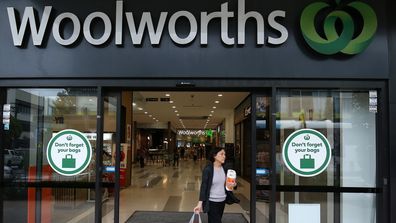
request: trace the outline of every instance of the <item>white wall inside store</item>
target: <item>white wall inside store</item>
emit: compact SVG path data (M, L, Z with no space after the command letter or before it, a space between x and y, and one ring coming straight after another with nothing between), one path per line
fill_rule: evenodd
M234 121L234 113L232 110L225 118L225 143L234 143L234 135L235 130Z

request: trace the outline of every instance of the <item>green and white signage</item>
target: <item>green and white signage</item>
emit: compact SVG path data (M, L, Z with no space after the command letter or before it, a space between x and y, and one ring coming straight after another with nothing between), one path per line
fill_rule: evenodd
M323 134L315 130L311 129L302 129L292 133L292 134L288 136L283 146L282 152L283 160L287 168L294 173L299 176L306 177L312 177L317 175L323 172L328 166L330 162L331 158L331 150L329 142Z
M61 131L51 138L48 145L47 150L47 158L49 163L53 170L62 175L67 176L73 176L78 174L82 172L87 168L91 161L92 155L92 149L90 144L86 136L82 133L76 130L67 129L62 131Z

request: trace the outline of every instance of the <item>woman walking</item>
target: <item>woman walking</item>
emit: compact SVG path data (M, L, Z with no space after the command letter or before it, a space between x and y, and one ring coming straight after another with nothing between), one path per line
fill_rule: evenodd
M202 181L200 190L199 201L197 205L194 209L195 213L203 212L208 213L208 223L221 223L222 218L225 206L225 202L227 195L225 190L225 186L230 187L230 188L235 187L235 184L232 185L230 184L225 185L226 181L226 171L223 167L226 158L224 148L217 147L212 149L210 153L210 163L203 169L202 176Z

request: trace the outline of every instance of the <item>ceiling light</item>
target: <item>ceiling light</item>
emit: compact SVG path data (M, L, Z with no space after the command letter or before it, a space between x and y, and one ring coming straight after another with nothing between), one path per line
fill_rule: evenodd
M170 97L170 94L166 93L168 94L165 94L166 97Z
M214 106L211 108L215 109L218 107Z
M214 113L213 109L211 112L212 113Z
M152 117L152 115L149 115L149 117Z
M216 105L217 104L221 103L219 101L215 101Z
M143 108L139 107L138 106L138 110L143 110Z
M173 101L169 101L170 104L171 102L171 104L175 102Z
M172 106L173 109L177 108L175 107L177 106Z
M222 94L218 94L218 97L222 97L223 95Z
M144 114L148 114L148 112L144 112Z
M154 116L153 119L154 120L155 120Z
M159 120L156 120L156 122L159 122Z
M179 116L181 115L177 114L175 115Z
M136 103L132 103L133 106L136 106Z
M209 116L213 116L211 113Z

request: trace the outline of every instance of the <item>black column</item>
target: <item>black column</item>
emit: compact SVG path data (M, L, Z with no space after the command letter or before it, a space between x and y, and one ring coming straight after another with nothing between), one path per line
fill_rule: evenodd
M389 84L389 125L384 127L389 128L389 133L390 165L389 171L390 173L390 206L389 210L390 214L390 222L396 222L396 211L390 211L392 210L396 210L396 127L396 64L396 25L395 21L396 1L388 0L387 3L388 27L389 61L390 65L389 70L390 75Z
M256 168L257 164L256 161L257 147L256 149L257 145L256 139L257 140L256 118L256 102L257 94L252 94L251 97L251 115L250 113L251 119L250 118L251 124L251 155L250 153L251 159L251 174L250 172L251 184L250 205L250 222L252 223L256 223L256 172Z
M3 124L1 124L0 125L0 191L5 191L3 190L4 170L4 149L3 145L4 133L4 128ZM2 123L3 117L3 106L6 102L6 89L0 88L0 119L1 123ZM4 215L3 212L4 205L3 204L4 201L3 196L3 192L0 196L0 222L3 222Z
M396 123L396 23L391 21L396 21L396 16L394 12L396 11L396 1L387 1L388 6L387 9L389 34L388 35L389 57L389 61L390 65L389 70L390 77L389 82L389 126L383 126L389 129L389 133L390 165L389 171L390 173L390 209L389 207L390 217L389 222L396 222L396 212L390 210L396 210L396 127L395 129Z
M95 222L97 223L101 223L102 217L102 161L103 141L103 128L104 124L103 119L103 112L104 108L103 107L104 100L103 99L103 91L102 87L98 87L97 90L97 127L96 134L97 132L96 147L96 168L95 195Z
M125 125L125 123L120 123L122 122L121 115L122 99L121 92L117 92L117 106L116 127L116 147L115 168L115 174L114 203L114 223L119 223L119 213L120 203L119 205L120 199L120 169L121 139L120 135L122 131L121 125Z

